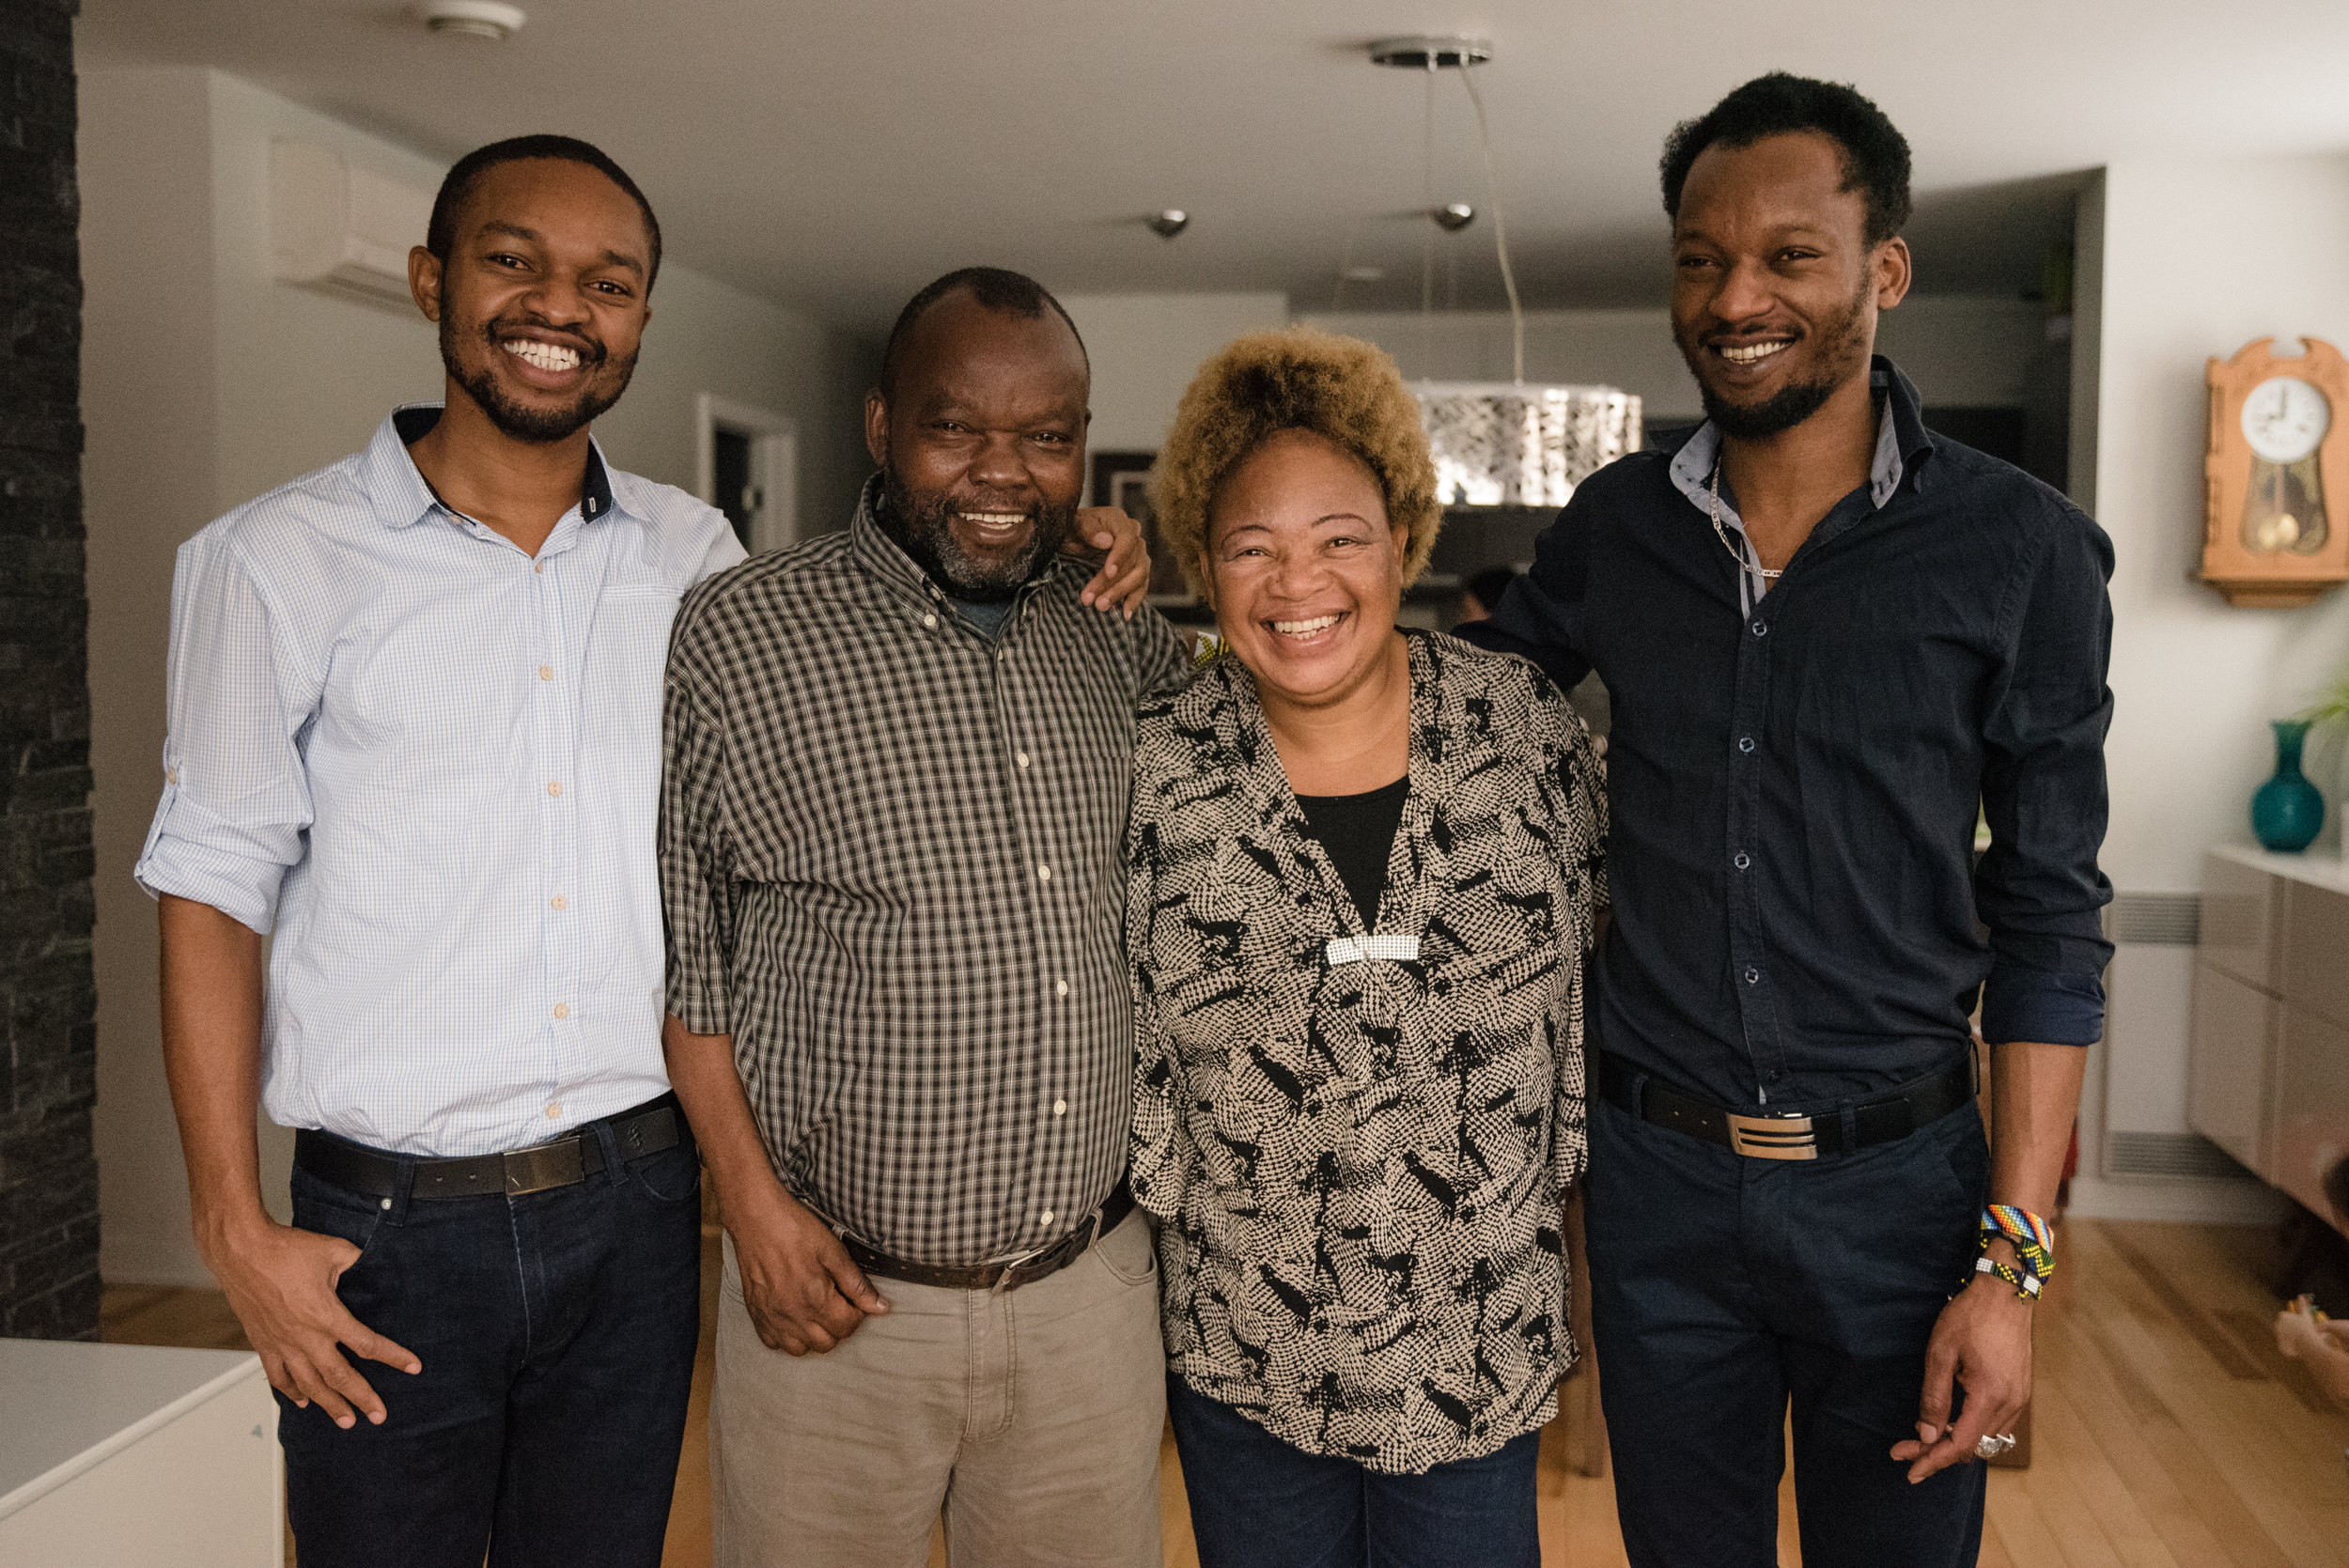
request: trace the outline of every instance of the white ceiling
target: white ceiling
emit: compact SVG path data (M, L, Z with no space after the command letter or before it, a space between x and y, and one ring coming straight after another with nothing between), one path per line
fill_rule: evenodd
M1285 289L1300 309L1326 305L1351 233L1353 261L1386 268L1383 284L1347 287L1347 308L1417 307L1424 221L1400 215L1422 205L1423 82L1364 64L1363 42L1401 32L1467 33L1495 39L1498 58L1477 75L1491 114L1518 274L1529 305L1656 304L1666 281L1654 168L1665 132L1750 75L1777 67L1859 84L1900 123L1916 151L1920 290L2010 293L2031 283L2048 240L2064 236L2078 172L2127 155L2341 150L2349 141L2349 6L2335 0L2265 0L2257 8L2187 0L1716 0L1669 5L1626 0L525 0L530 23L503 46L426 34L399 0L83 0L84 62L212 65L426 152L447 158L491 138L546 129L592 138L634 173L660 210L673 256L858 331L878 330L910 291L946 268L977 262L1020 267L1066 291ZM1485 202L1467 97L1449 73L1439 82L1436 199ZM1459 304L1490 308L1501 298L1482 217L1457 240ZM1138 219L1163 206L1192 211L1189 233L1161 242Z

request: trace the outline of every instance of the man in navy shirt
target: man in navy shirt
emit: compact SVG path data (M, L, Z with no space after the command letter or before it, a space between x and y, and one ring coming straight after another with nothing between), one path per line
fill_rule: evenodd
M1877 317L1907 291L1908 147L1884 115L1851 88L1776 74L1750 82L1669 140L1661 174L1673 230L1672 328L1711 417L1677 452L1637 454L1593 476L1540 540L1535 567L1467 637L1534 659L1567 686L1595 668L1610 690L1612 928L1598 963L1588 1232L1624 1536L1635 1565L1771 1560L1790 1403L1803 1555L1809 1566L1972 1563L1981 1534L1983 1458L2000 1452L2030 1389L2030 1304L2051 1267L2053 1210L2089 1045L2102 1032L2104 775L2110 544L2064 497L2004 464L1925 431L1914 387L1873 349ZM1990 1148L1976 1109L1970 1016L1993 1047ZM1978 812L1991 835L1976 863Z

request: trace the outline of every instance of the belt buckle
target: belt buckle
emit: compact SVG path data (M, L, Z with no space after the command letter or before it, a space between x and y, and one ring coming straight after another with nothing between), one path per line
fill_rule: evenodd
M1816 1135L1812 1117L1751 1117L1725 1112L1733 1148L1738 1154L1750 1157L1774 1160L1812 1160L1818 1157Z
M505 1191L507 1196L519 1196L577 1183L584 1179L583 1139L575 1135L541 1145L506 1153L504 1157Z

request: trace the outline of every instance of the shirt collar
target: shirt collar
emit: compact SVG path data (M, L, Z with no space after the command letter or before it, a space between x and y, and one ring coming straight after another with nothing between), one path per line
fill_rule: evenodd
M1933 448L1933 439L1922 425L1921 401L1913 384L1885 355L1872 357L1870 378L1872 391L1880 400L1881 409L1869 484L1871 504L1878 509L1887 505ZM1672 459L1670 471L1673 485L1694 505L1710 515L1712 508L1711 480L1722 439L1719 427L1709 419L1689 437ZM1724 523L1740 524L1731 496L1723 495L1719 509Z
M435 427L444 406L440 402L398 405L377 429L366 458L368 494L382 523L393 528L405 527L428 517L440 503L415 465L407 446ZM579 507L583 520L593 522L613 513L615 504L607 467L599 447L591 435Z

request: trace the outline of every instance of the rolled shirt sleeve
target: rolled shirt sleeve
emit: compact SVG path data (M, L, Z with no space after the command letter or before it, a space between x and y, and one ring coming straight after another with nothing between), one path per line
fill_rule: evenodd
M300 742L317 710L319 686L231 539L209 530L182 546L176 564L167 675L167 733L163 753L164 787L133 876L149 895L169 894L210 905L266 937L272 930L286 872L302 860L314 810Z
M735 925L722 800L723 728L705 708L705 675L692 654L692 599L690 596L673 642L664 693L663 721L664 763L658 831L658 855L667 941L666 1008L692 1033L713 1035L733 1032L730 977Z
M2013 614L2011 650L1984 726L1983 805L1992 838L1976 874L1976 908L1989 933L1994 958L1983 996L1981 1023L1986 1040L2090 1045L2102 1034L2105 1004L2101 975L2113 949L2102 934L2100 910L2112 895L2097 860L2107 823L2108 791L2103 749L2114 702L2107 682L2112 623L2107 585L2114 561L2108 538L2089 519L2064 507Z

